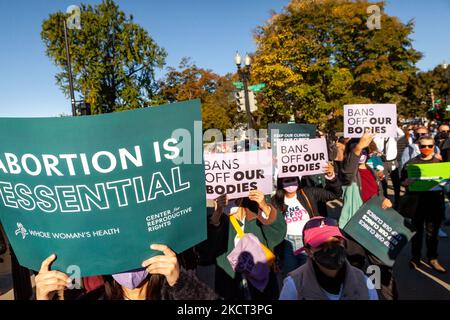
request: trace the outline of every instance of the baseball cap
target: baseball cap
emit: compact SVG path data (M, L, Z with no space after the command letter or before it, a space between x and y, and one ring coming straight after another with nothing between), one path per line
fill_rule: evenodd
M329 240L329 238L334 237L338 237L347 240L342 234L338 226L338 223L335 219L319 216L311 218L305 225L303 231L303 241L305 246L309 245L314 248L318 247Z

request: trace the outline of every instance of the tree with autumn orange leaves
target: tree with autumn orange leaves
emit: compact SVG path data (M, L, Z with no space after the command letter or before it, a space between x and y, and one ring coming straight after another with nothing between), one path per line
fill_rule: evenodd
M235 127L240 123L244 122L243 115L238 113L238 109L236 100L234 96L235 89L232 83L233 79L231 74L221 76L211 71L199 67L188 58L183 58L178 67L178 68L169 67L165 77L159 81L159 95L162 103L198 99L202 101L202 107L203 129L208 129L215 128L224 131Z

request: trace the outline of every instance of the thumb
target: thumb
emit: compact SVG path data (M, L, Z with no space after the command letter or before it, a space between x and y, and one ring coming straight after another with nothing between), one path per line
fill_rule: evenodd
M42 262L41 267L39 272L45 272L50 270L50 265L56 260L56 256L57 255L53 254L47 258Z

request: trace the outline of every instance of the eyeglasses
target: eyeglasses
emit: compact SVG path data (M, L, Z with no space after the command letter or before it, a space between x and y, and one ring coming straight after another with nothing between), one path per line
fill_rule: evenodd
M419 149L423 149L427 148L430 149L434 148L434 145L421 145L420 144Z
M444 131L442 131L440 132L446 134L450 132L450 131L446 130Z

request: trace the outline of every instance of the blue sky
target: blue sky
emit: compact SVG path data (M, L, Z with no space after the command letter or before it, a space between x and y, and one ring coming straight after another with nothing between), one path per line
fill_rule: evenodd
M211 69L221 75L235 70L233 59L236 49L242 53L254 51L255 47L251 32L270 17L271 10L280 11L290 0L116 0L122 10L129 14L133 14L136 22L148 30L157 43L168 51L167 65L176 67L182 57L190 57L201 67ZM39 117L70 113L69 101L55 84L55 75L58 71L46 56L40 36L41 23L51 13L58 11L65 11L69 5L79 4L79 0L0 0L0 117ZM424 57L417 66L423 70L431 69L445 60L450 62L450 0L389 0L386 10L388 14L398 16L404 22L415 18L414 48L424 53ZM84 0L84 3L96 4L101 1Z

